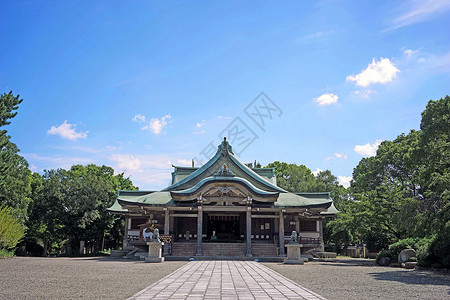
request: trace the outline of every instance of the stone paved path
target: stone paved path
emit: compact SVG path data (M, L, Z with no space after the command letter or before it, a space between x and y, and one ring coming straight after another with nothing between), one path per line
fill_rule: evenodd
M312 299L326 299L319 295L301 286L287 278L257 262L251 261L193 261L185 265L169 275L136 294L128 299Z

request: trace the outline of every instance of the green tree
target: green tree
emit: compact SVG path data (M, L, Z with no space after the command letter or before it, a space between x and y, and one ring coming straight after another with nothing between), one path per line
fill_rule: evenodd
M428 103L425 110L422 114L421 128L422 132L421 145L424 164L421 166L420 173L421 186L423 191L423 209L428 213L426 225L428 230L440 232L446 227L450 227L450 97L447 96L437 101L431 100Z
M13 214L11 208L4 206L0 206L0 249L10 250L14 249L19 242L25 234L25 229L20 220L17 219Z
M355 202L352 206L352 215L342 214L355 225L351 235L360 237L362 241L371 241L379 245L395 242L401 239L413 237L423 238L438 234L450 225L450 104L450 98L447 96L437 101L430 100L422 115L421 130L399 135L395 140L382 142L376 155L369 158L363 158L355 168L353 174L353 180L350 190L351 197Z
M303 165L290 164L283 162L276 161L269 164L265 168L275 168L275 173L277 177L277 185L282 188L288 191L293 192L311 192L315 191L315 178L310 169Z
M121 231L116 229L121 227L123 221L120 217L108 213L106 209L113 203L117 189L136 189L130 180L122 174L114 175L114 170L106 166L86 165L88 166L76 165L69 170L62 169L45 171L43 175L33 174L32 186L33 190L32 194L33 202L31 206L30 219L28 223L30 230L28 237L29 249L33 245L40 247L45 256L47 248L60 248L64 243L69 247L68 251L75 254L80 240L85 240L88 246L92 246L94 251L99 251L106 243L112 248L122 240Z
M24 158L18 154L19 150L15 144L10 141L10 137L4 127L12 122L9 120L16 116L17 112L18 106L22 101L19 97L19 95L15 96L11 92L0 95L0 205L6 205L12 208L14 214L18 216L21 220L25 220L27 216L27 208L30 200L29 197L30 190L31 173L28 168L28 164Z

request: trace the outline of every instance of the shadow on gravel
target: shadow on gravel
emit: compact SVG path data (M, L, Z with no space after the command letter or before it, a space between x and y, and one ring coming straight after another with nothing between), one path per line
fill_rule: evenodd
M398 269L394 271L379 272L375 273L369 273L375 280L390 281L395 281L400 282L405 284L418 285L428 285L445 286L449 287L448 293L450 294L450 276L444 274L440 274L428 272L424 272L415 270L408 270Z
M324 259L326 260L318 260L316 261L322 265L332 266L341 267L348 267L363 266L368 267L372 266L376 266L374 260L360 259L332 259L334 260L328 259Z
M75 257L72 259L83 260L91 261L108 262L119 262L124 263L122 262L135 263L144 263L144 261L138 260L134 260L118 258L112 258L108 256L98 256L96 257Z

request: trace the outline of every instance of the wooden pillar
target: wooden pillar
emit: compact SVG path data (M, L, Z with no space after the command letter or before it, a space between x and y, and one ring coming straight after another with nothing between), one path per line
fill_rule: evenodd
M318 221L319 223L319 229L320 247L322 252L324 252L324 248L323 231L323 220L321 217Z
M246 255L248 256L252 256L251 243L251 206L249 206L247 207L246 216Z
M279 214L279 241L280 249L279 254L280 256L284 256L285 253L284 248L284 214L282 209Z
M165 212L165 216L164 231L164 235L169 235L170 233L170 221L169 212L168 208L164 208L166 209Z
M295 224L296 222L295 229L298 235L300 231L300 228L299 217L297 214L294 218Z
M123 244L123 248L127 247L128 245L128 232L129 220L129 216L125 216L125 222L124 231Z
M197 229L197 255L201 256L202 254L202 238L203 218L203 213L201 199L201 195L198 200L198 204Z

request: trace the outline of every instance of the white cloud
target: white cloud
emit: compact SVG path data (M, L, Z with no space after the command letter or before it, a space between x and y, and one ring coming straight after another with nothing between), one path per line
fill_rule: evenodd
M350 186L350 182L352 179L352 177L350 176L343 176L339 175L338 178L338 180L339 184L343 185L346 189L347 188Z
M318 168L317 167L315 171L312 171L312 173L315 177L316 176L321 172L324 171L322 169Z
M135 171L139 169L142 165L142 164L141 160L136 157L132 155L124 154L115 154L111 156L111 160L117 163L117 166L122 170L131 171Z
M318 103L319 106L325 106L333 104L338 102L338 96L334 94L328 93L324 94L322 94L322 95L318 97L313 99L314 101L314 102Z
M66 119L61 125L57 126L51 126L51 127L47 132L47 134L58 135L62 137L63 138L75 141L78 139L83 139L87 137L87 135L88 131L82 132L76 132L75 130L76 124L72 124L68 123Z
M196 135L202 135L206 133L206 131L204 130L201 130L199 131L192 132Z
M382 141L380 140L376 140L375 143L372 144L368 143L364 145L357 145L354 147L354 151L363 156L369 157L371 156L375 156L378 148Z
M344 153L334 153L335 157L339 159L346 159L349 157Z
M177 165L186 166L190 166L188 167L192 166L192 160L186 159L178 159L177 160L176 159Z
M364 98L368 99L371 94L375 94L378 92L375 90L369 89L365 89L363 90L357 90L353 91L353 95L358 96L360 96Z
M202 120L201 122L197 122L196 125L199 129L200 128L204 126L206 121L207 120Z
M346 81L354 81L359 86L366 87L372 84L378 83L383 84L390 82L396 77L398 72L400 72L388 58L380 58L380 61L376 62L374 57L371 64L369 64L367 68L360 73L356 75L350 75L346 77Z
M411 1L404 2L401 8L404 12L399 16L392 21L393 27L387 30L393 30L402 27L410 25L427 21L431 19L435 19L437 15L441 14L450 9L450 1L446 0L428 0L416 1L409 0Z
M232 119L232 117L222 116L220 115L216 117L219 119Z
M413 57L414 56L418 53L419 53L420 50L405 49L404 51L403 49L403 53L409 58Z
M39 171L46 169L59 169L57 168L70 169L73 165L80 164L85 165L93 163L97 163L92 156L88 157L63 156L45 156L34 153L23 153L23 155L27 161L34 165Z
M132 121L140 123L145 123L146 121L146 117L139 114L135 115L132 120Z
M296 43L301 44L308 44L318 42L327 42L330 38L335 32L333 31L323 31L319 32L313 33L295 40Z
M184 158L179 158L190 154L183 153L153 154L139 154L124 153L120 154L113 154L108 157L113 162L111 165L117 173L125 172L125 176L131 176L134 184L145 190L159 190L170 185L171 179L172 165L182 165L191 166L191 160Z
M156 135L157 135L161 134L164 128L170 123L171 115L169 114L160 118L153 118L149 121L147 121L146 117L139 114L133 117L132 121L139 123L149 123L141 127L141 130L149 130Z

